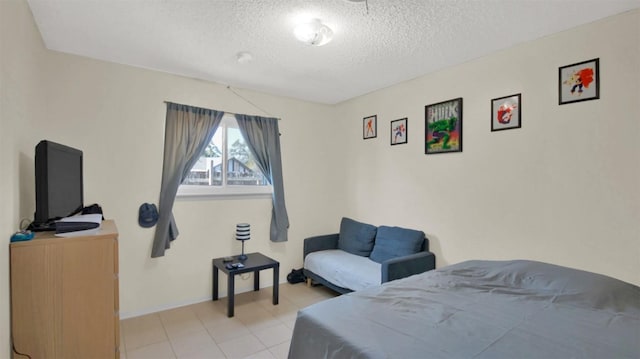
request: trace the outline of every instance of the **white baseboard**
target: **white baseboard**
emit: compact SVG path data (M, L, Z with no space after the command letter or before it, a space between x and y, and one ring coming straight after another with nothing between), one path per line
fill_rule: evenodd
M155 307L146 308L141 310L128 312L120 312L120 320L122 320L136 317L154 313L177 308L190 305L208 301L211 301L211 296L196 298L188 300L181 302L177 302ZM251 288L246 288L244 289L236 290L236 295L247 292L254 290ZM272 285L270 282L268 285L262 286L259 289L271 287ZM279 284L280 285L287 282L285 281L280 281ZM218 297L221 298L225 298L226 295Z

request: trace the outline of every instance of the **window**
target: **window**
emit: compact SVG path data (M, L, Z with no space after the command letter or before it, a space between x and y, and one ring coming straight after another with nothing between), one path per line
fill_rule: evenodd
M271 194L272 188L258 167L239 129L234 116L225 114L211 141L178 189L177 196L238 195Z

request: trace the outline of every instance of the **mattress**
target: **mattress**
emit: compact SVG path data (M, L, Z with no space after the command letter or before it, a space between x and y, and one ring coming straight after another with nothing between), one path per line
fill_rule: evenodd
M288 358L615 358L640 358L640 287L602 275L534 261L468 261L384 284L324 301L303 309L298 312Z

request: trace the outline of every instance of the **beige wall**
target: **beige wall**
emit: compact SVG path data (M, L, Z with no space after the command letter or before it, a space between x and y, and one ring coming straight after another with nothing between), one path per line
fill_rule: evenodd
M273 116L280 117L281 142L287 205L291 225L288 243L271 243L268 238L271 209L271 198L256 198L205 200L177 200L174 212L181 233L164 258L150 259L153 230L139 227L137 223L138 206L144 202L157 202L161 178L165 108L164 100L238 113L266 115L221 85L44 50L26 2L14 0L0 2L3 16L3 32L2 75L3 93L2 132L2 196L9 196L10 202L2 201L2 231L5 244L21 218L32 218L35 205L33 159L34 145L43 138L82 149L84 153L85 203L100 203L107 217L115 219L120 231L120 305L122 317L207 299L211 297L211 258L240 253L241 243L233 239L236 222L252 223L252 240L246 243L247 252L260 251L281 261L281 278L302 264L302 238L312 234L337 231L341 212L340 200L343 196L339 178L334 175L334 166L341 156L338 148L331 145L336 121L332 107L241 90L236 90ZM0 296L2 327L8 329L8 294ZM8 293L8 265L1 272L2 293ZM237 284L239 290L248 290L254 282L248 278ZM270 273L264 272L262 285L270 285ZM8 263L6 244L0 253ZM25 32L16 34L13 28L25 27ZM11 101L3 97L9 92ZM223 286L220 294L227 295Z
M345 153L349 164L346 173L349 213L360 219L378 224L399 225L423 229L429 236L439 266L474 258L499 259L524 258L546 261L603 273L638 284L640 280L640 41L640 10L631 12L525 44L346 102L338 107L350 137ZM424 155L424 106L463 96L463 153ZM598 57L600 61L602 87L600 100L558 106L558 67ZM522 129L490 132L490 99L522 92ZM390 121L408 116L408 144L390 146ZM378 114L378 139L362 141L362 117Z
M143 202L157 202L161 174L165 100L239 113L264 114L219 85L45 50L25 0L0 1L2 18L0 144L0 227L5 245L0 247L0 261L8 263L7 240L22 218L31 217L34 209L33 146L44 138L83 149L85 157L85 202L102 204L106 217L116 219L120 230L121 313L124 317L210 298L211 258L240 252L240 244L232 239L235 222L251 222L253 238L247 245L247 251L261 251L281 261L281 279L292 268L301 267L302 237L336 231L342 215L378 224L401 225L422 229L429 235L440 266L470 258L531 258L584 268L640 284L640 201L639 124L639 15L637 11L536 41L334 106L326 106L246 91L241 92L271 115L281 117L283 160L287 203L291 224L288 243L268 242L269 199L178 200L174 212L182 233L164 258L149 259L153 231L137 226L137 208ZM464 153L433 156L423 155L424 105L460 96L464 98ZM595 57L601 57L602 100L557 106L557 67ZM490 133L489 99L518 92L523 94L523 129ZM9 351L8 264L0 266L0 355ZM409 117L409 144L389 147L389 121ZM378 139L362 141L362 116L378 114ZM240 290L248 290L250 279L240 284ZM268 286L268 272L261 283Z
M20 217L20 183L19 172L21 157L18 138L29 129L28 123L34 114L34 103L41 97L40 92L42 61L45 52L40 35L34 25L32 16L25 1L0 1L0 174L0 317L0 358L10 358L10 329L9 264L9 237L17 230Z

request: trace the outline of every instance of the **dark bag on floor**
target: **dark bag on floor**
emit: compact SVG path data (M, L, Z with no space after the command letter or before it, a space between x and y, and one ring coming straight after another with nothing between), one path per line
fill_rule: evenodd
M303 272L303 269L292 269L292 270L287 276L287 281L292 284L304 282L306 281L306 277Z

